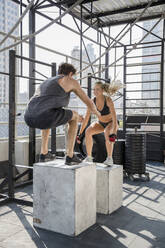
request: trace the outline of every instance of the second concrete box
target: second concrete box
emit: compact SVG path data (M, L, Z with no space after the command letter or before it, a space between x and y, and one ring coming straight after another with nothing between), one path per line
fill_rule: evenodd
M100 166L97 166L97 198L97 213L108 214L112 213L113 212L118 209L122 205L123 185L123 166L119 165L113 165L112 167L104 168Z

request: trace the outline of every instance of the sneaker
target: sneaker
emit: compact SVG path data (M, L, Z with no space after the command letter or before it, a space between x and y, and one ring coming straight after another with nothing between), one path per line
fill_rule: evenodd
M88 156L82 161L88 163L93 163L93 158L91 156Z
M48 153L44 155L45 154L40 154L39 158L39 162L46 162L54 160L56 158L55 154L52 154L49 150Z
M107 157L107 159L103 162L105 166L106 165L105 167L109 167L113 166L113 159L109 157Z
M78 164L82 162L83 161L74 154L72 158L68 156L66 156L65 163L67 165L74 165Z

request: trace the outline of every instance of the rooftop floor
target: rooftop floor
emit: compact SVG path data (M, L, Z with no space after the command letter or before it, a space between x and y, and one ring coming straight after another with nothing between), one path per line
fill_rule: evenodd
M139 180L132 182L128 178L124 179L123 190L123 206L111 215L97 215L97 224L93 226L78 236L76 237L70 237L36 228L33 227L32 216L33 207L22 206L15 204L10 204L6 206L0 207L0 248L127 248L165 248L165 166L160 163L149 163L146 170L150 175L151 180L148 182L143 182ZM16 196L25 199L33 199L32 186L27 186L27 187L20 189Z

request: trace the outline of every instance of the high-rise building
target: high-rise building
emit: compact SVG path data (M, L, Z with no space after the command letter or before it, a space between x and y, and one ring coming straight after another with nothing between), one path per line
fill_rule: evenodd
M94 49L92 44L87 44L86 49L88 53L88 55L87 57L86 51L83 48L82 53L82 69L83 68L87 66L87 64L85 64L88 63L90 58L91 63L92 62L96 59L96 55L94 53ZM75 46L72 51L71 54L71 56L77 59L80 59L80 50L78 46ZM87 77L88 73L92 73L92 71L91 67L88 67L87 69L83 71L81 76L82 78ZM80 69L80 62L73 59L72 59L71 63L74 65L78 72ZM82 82L82 86L87 87L87 79L83 79ZM87 62L86 63L85 63L83 63L84 62ZM77 76L80 77L80 75ZM89 56L89 60L88 57L88 56Z
M94 53L94 49L92 44L87 44L86 48L88 52L88 56L87 55L85 50L82 50L82 64L82 68L86 67L87 65L88 64L84 63L83 62L85 62L89 63L88 57L89 56L91 62L92 62L96 59L96 55ZM83 113L86 112L86 108L82 102L73 94L71 96L70 106L74 108L74 110L78 111L80 115L81 114L85 114ZM87 86L87 79L88 73L92 73L92 71L91 67L88 67L87 69L83 71L81 76L82 78L87 77L84 79L82 79L81 86L84 87L85 92L86 91L85 89ZM78 46L75 46L72 51L71 54L71 56L75 58L80 60L80 50ZM72 59L71 62L77 70L78 72L80 69L80 62L76 60ZM80 74L79 73L78 78L80 77Z
M146 46L151 46L148 48L144 48L142 52L142 56L147 56L142 58L142 63L146 63L148 62L153 64L151 65L143 65L142 69L142 73L146 73L147 74L142 74L142 90L150 90L148 91L142 92L142 99L151 98L159 98L159 92L157 91L149 91L152 90L156 90L160 88L160 67L161 55L160 57L161 51L161 43L152 43L150 44L146 44ZM163 33L163 26L161 21L154 29L152 32L156 34L157 36L162 37ZM143 22L143 27L148 30L150 30L154 25L156 21L157 20L150 20L152 21L147 21ZM146 37L145 42L149 42L160 41L160 39L155 36L151 34L150 34ZM143 37L146 33L144 30L143 35ZM158 55L155 54L160 54Z
M0 0L0 39L1 41L4 37L1 32L8 33L14 25L18 19L19 15L19 8L18 4L15 3L10 0ZM8 77L2 74L0 74L0 103L3 103L8 102ZM5 51L0 53L0 72L8 72L9 64L9 51L7 50ZM10 38L8 38L1 46L2 48L8 46L14 42L14 40ZM17 36L19 35L19 28L16 28L12 34L12 35Z

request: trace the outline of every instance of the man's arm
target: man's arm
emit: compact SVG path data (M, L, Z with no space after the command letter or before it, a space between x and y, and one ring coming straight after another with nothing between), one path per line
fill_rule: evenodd
M78 82L76 80L72 80L72 91L86 104L90 111L96 115L98 117L100 117L100 112L98 112L94 103L86 94L82 89Z
M81 135L86 127L88 123L91 113L91 112L88 108L87 111L81 126L79 133L79 135Z

